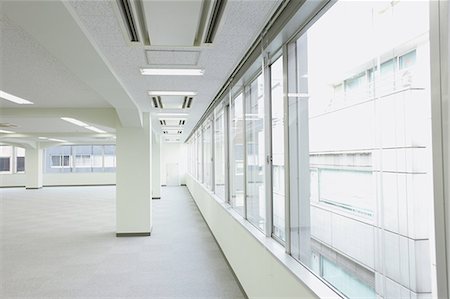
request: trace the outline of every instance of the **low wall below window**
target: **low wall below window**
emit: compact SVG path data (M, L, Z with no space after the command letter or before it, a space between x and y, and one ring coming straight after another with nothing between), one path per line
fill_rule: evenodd
M246 227L231 215L223 205L216 200L214 196L209 192L190 175L186 175L187 186L191 193L204 218L225 255L232 268L249 298L317 298L317 296L290 270L271 252L266 247L263 243L266 238L268 242L275 242L271 238L267 238L261 234L262 243L256 238ZM289 255L285 254L281 245L276 244L279 248L277 250L284 259L293 259Z
M43 176L43 186L56 186L99 185L116 185L116 174L113 172L109 173L105 172L104 173L98 172L100 173L56 173L58 174L50 173L45 173ZM0 187L25 187L26 181L26 174L22 173L23 174L0 174Z

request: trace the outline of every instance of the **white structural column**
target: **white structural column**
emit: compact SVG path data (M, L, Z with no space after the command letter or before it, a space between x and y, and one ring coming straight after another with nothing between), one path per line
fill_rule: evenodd
M152 198L155 199L160 199L161 197L161 190L160 169L160 144L159 135L155 134L153 131L152 136Z
M37 144L36 148L26 148L25 155L25 162L26 184L26 189L35 189L42 188L43 184L43 150Z
M117 161L116 168L116 216L117 236L149 236L151 232L152 224L151 214L152 210L151 200L152 194L152 166L151 159L152 137L151 122L149 113L143 113L143 128L133 128L117 127L116 132L116 157Z

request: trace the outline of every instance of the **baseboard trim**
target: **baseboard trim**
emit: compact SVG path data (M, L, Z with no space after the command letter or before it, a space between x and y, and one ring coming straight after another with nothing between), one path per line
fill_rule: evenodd
M138 232L134 233L116 233L116 237L146 237L151 236L151 232Z
M25 188L25 186L23 185L21 186L0 186L0 189L5 188Z
M44 187L27 187L24 189L29 190L34 190L41 189Z
M87 187L104 186L116 186L116 184L77 184L71 185L63 184L61 185L45 185L42 187Z

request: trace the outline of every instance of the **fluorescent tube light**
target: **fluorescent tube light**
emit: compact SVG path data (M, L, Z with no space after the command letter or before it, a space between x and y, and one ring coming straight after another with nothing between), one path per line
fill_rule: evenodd
M91 126L83 122L76 119L65 117L61 117L62 120L69 122L82 127L89 130L99 133L106 133L106 131L100 129L93 126Z
M182 130L184 129L183 126L161 126L161 129L164 130Z
M33 104L33 102L26 100L16 96L10 94L0 90L0 98L2 98L9 101L13 102L17 104Z
M16 132L4 130L0 130L0 133L4 133L9 134L15 133Z
M48 140L57 142L61 142L65 143L69 141L57 139L52 138L48 138Z
M45 140L49 139L46 137L38 137L38 139Z
M65 117L61 117L62 120L66 121L79 126L84 127L88 127L89 125L83 122L76 119Z
M201 76L205 73L203 69L173 69L153 68L141 68L140 70L142 75L165 75L186 76Z
M104 131L93 126L86 126L85 128L98 133L106 133L106 131Z
M186 113L159 113L156 115L164 117L165 116L188 116L188 114Z
M148 91L148 95L153 96L193 96L197 95L197 92L189 91Z

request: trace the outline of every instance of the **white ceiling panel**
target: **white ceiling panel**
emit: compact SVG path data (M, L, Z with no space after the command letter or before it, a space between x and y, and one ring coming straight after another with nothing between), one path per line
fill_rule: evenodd
M1 90L28 100L34 103L33 107L110 107L110 105L98 94L77 78L70 70L51 55L44 46L35 41L32 37L19 27L14 24L5 16L0 13L0 90ZM0 99L0 107L17 107L19 106L4 100Z
M167 1L161 1L147 0L142 2L143 6L148 33L151 45L156 46L193 46L202 13L202 0L189 0Z
M163 109L182 109L183 102L184 100L184 96L161 96L161 100L163 107Z
M197 66L200 54L200 51L191 50L145 50L148 65L176 65L193 66Z

